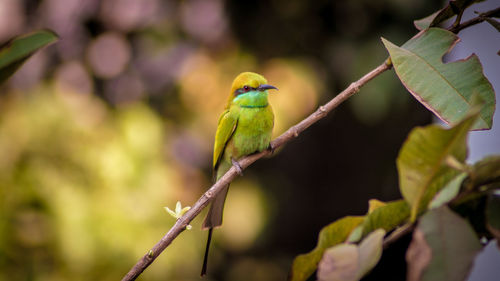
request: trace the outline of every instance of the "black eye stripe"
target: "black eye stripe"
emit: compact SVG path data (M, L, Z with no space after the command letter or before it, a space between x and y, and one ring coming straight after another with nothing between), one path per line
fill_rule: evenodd
M245 85L244 87L238 89L234 91L235 96L237 96L244 93L254 90L256 90L256 88Z

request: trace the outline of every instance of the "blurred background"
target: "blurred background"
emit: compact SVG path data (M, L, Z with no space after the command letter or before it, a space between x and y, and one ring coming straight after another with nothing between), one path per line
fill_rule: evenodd
M281 90L270 97L276 116L275 137L341 91L352 82L384 61L387 56L379 37L401 44L417 33L412 21L430 14L444 5L434 0L335 1L111 0L0 0L0 44L13 36L41 28L50 28L60 35L60 41L33 56L0 90L0 280L118 280L168 231L175 221L162 207L174 208L177 201L191 206L211 184L212 148L218 117L223 109L233 78L242 71L256 71ZM414 126L429 124L433 116L399 84L393 71L388 71L367 85L359 93L269 158L257 162L232 184L226 205L223 227L215 231L207 280L285 280L294 256L310 251L316 244L318 231L325 225L342 216L365 214L370 197L386 201L400 198L395 160L405 137ZM204 212L192 222L193 230L185 231L143 274L139 280L198 280L207 233L200 230ZM396 246L383 254L396 280L404 279L404 247ZM383 276L379 265L370 278L374 280Z

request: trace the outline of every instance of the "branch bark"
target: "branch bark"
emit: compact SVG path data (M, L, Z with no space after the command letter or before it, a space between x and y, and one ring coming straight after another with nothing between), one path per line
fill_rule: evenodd
M270 143L272 150L266 150L259 153L247 156L239 160L240 168L245 169L259 159L272 153L273 150L282 146L294 138L298 137L300 133L324 117L343 102L356 93L368 82L392 67L390 58L383 63L352 84L339 94L327 103L321 106L314 112L297 124L291 127L285 132ZM179 234L185 230L187 225L199 214L222 189L225 186L233 181L238 174L236 169L233 165L230 170L205 192L195 204L182 217L178 219L174 225L154 247L139 260L123 278L122 281L135 280L172 242ZM451 32L457 33L461 30L470 26L483 22L487 16L491 15L499 11L500 8L483 13L479 16L456 26L448 28ZM412 227L407 227L397 235L384 242L384 247L396 240L402 235L412 230Z

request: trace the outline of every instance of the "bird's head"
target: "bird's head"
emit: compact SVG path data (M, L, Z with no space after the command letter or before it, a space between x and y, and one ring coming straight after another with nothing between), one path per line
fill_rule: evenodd
M243 72L236 77L233 82L229 98L227 107L231 106L231 104L237 104L244 107L260 107L268 105L268 100L267 98L268 94L267 90L272 89L278 89L271 85L267 84L267 80L261 75L256 73L250 72Z

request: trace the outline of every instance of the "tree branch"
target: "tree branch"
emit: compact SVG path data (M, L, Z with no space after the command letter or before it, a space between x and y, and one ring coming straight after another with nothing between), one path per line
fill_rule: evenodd
M225 186L234 180L238 174L234 166L207 191L200 198L182 217L178 219L174 225L154 247L138 261L121 281L135 280L160 254L187 226L210 202L222 189ZM274 149L281 147L310 126L326 116L330 112L350 97L359 91L361 87L374 78L393 66L388 60L352 84L338 95L324 105L320 106L316 111L300 122L289 129L271 142L270 146ZM266 150L259 153L246 156L238 161L243 170L257 160L272 153L272 150Z
M137 262L129 272L124 277L121 281L135 280L161 253L180 233L184 231L186 227L210 202L222 189L225 186L233 181L238 174L236 169L233 165L230 170L213 185L209 190L205 192L189 211L184 214L155 246ZM360 88L374 78L392 67L391 59L389 59L355 82L327 103L321 106L313 113L272 141L270 145L273 150L282 146L294 138L298 137L300 133L324 117L343 102L360 90ZM447 29L457 34L460 30L484 21L489 16L499 11L499 8L481 14L477 17L456 26ZM266 150L259 153L246 156L238 161L243 170L259 159L272 153L272 150ZM413 227L406 227L389 239L383 243L385 247L392 242L413 229Z

